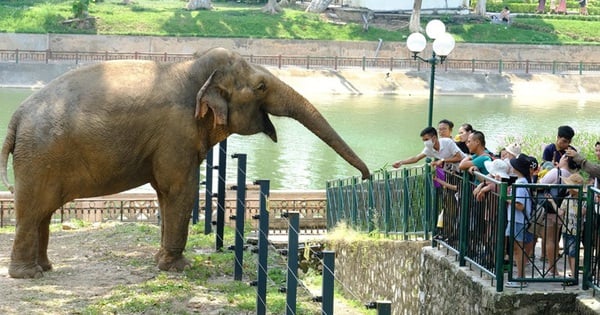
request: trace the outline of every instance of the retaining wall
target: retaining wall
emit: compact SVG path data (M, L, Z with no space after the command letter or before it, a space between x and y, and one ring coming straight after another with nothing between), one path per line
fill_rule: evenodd
M411 55L405 44L406 38L399 37L397 42L382 42L377 56L375 55L379 41L360 41L286 40L239 38L206 38L184 37L128 36L52 34L26 34L0 33L0 49L11 50L17 49L26 50L80 51L91 52L103 51L120 52L192 53L219 46L233 50L245 55L277 55L281 54L305 56L372 57L411 58ZM473 44L467 43L457 43L455 49L449 57L455 59L504 60L573 61L582 61L587 62L600 61L600 45L580 45L574 46L552 45ZM424 55L431 55L426 50Z
M336 286L341 284L348 297L365 302L383 300L392 301L392 314L567 314L598 314L600 304L591 296L592 292L577 289L563 290L559 284L547 284L558 288L548 290L531 288L524 290L508 289L498 294L490 279L483 277L477 272L468 267L459 267L455 255L447 255L446 251L431 247L431 241L358 240L335 240L327 245L336 252L335 274L337 279Z

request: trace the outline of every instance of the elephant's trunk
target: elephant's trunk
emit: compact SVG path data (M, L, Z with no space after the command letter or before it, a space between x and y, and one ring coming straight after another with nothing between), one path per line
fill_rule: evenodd
M360 171L363 179L367 179L371 176L369 170L366 165L346 143L331 126L327 121L308 100L291 88L282 82L283 86L276 100L269 101L265 110L271 114L277 116L284 116L292 118L298 121L311 131L329 146L350 164Z

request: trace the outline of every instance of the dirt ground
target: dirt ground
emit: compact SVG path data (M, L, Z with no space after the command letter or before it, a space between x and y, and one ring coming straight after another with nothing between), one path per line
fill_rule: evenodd
M8 276L8 266L14 233L0 233L0 297L0 314L77 314L86 306L92 304L94 300L107 294L116 286L142 282L153 278L159 272L153 263L153 256L157 248L148 244L148 240L138 240L126 235L114 235L114 228L97 225L89 228L52 232L48 253L55 267L53 271L44 273L44 277L37 279L13 279ZM130 264L132 259L138 260L142 263L133 268Z
M158 250L159 228L151 226L141 234L134 223L104 223L71 230L51 231L48 255L53 264L53 271L45 272L43 277L38 279L13 279L8 276L8 268L14 233L0 233L0 314L85 314L84 309L115 294L119 287L142 284L156 277L161 273L154 263L154 255ZM203 287L196 287L192 296L187 302L170 311L171 314L198 314L209 315L232 314L231 311L226 311L223 306L229 304L225 297ZM335 299L335 313L346 314L356 313L341 300ZM149 309L134 314L159 314L150 306ZM122 228L123 224L129 224L136 232ZM168 273L170 277L179 277L181 273ZM224 281L222 277L213 281Z

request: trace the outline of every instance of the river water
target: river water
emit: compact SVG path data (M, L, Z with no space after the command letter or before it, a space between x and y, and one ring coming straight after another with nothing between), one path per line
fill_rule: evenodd
M427 125L428 109L428 98L421 96L414 97L385 95L358 96L338 95L307 95L330 123L372 170L389 167L395 160L415 155L423 149L419 133ZM586 132L600 135L600 125L595 115L600 112L600 100L591 100L577 96L552 99L485 96L477 97L436 95L434 101L433 122L436 127L438 121L445 118L455 122L455 135L461 123L471 123L475 128L486 133L487 147L493 150L504 144L507 136L523 138L534 135L555 136L557 126L565 124L570 125L578 132ZM228 157L235 153L247 153L247 180L268 179L271 183L271 189L323 189L327 180L360 174L316 137L296 121L286 118L272 117L280 140L276 144L264 135L243 136L233 135L228 139ZM4 139L7 123L17 105L34 91L27 89L0 88L0 139ZM235 183L237 159L228 158L228 182ZM573 144L578 145L576 137Z

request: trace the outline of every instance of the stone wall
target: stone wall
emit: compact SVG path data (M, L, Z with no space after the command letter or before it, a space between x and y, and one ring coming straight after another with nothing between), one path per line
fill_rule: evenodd
M482 278L479 273L468 267L459 267L455 255L447 255L444 249L431 248L429 241L357 240L332 240L327 247L336 252L335 276L337 280L336 285L342 287L347 297L365 302L382 300L392 301L392 314L586 314L597 314L599 302L591 296L592 292L579 290L568 291L562 290L543 290L529 289L525 290L507 289L503 292L497 293L490 278Z
M68 34L26 34L0 33L0 50L39 50L96 52L100 51L121 52L192 53L219 46L233 50L245 55L276 55L283 54L302 56L375 57L379 41L357 41L285 40L240 38L163 37L151 36L72 35ZM449 58L468 60L500 60L523 61L528 60L549 61L600 62L600 46L594 45L563 46L557 45L529 45L457 43ZM405 44L406 39L399 36L399 41L382 42L377 57L411 58L411 56ZM425 56L432 53L425 50Z

